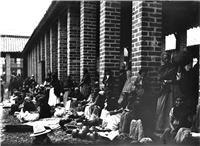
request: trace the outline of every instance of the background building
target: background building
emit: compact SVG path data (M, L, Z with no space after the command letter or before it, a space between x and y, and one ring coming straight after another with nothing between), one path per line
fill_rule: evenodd
M0 35L0 47L1 67L1 75L3 79L6 83L7 85L9 82L12 74L13 75L22 75L24 74L23 65L24 64L23 59L24 58L22 53L23 49L29 38L28 36L23 36L5 35Z

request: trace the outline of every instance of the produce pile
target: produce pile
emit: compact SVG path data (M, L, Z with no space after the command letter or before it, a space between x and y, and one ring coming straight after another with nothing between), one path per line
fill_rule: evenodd
M62 128L54 130L52 132L48 134L54 145L68 145L66 144L74 145L72 144L79 145L85 145L90 144L95 145L93 144L104 145L111 145L119 143L115 141L110 141L109 139L105 139L101 137L97 136L96 132L97 130L94 126L88 127L90 126L84 126L79 125L81 126L74 126L70 134L69 131L64 131ZM19 145L31 145L33 138L34 137L30 137L31 132L10 132L2 131L5 129L0 129L2 130L1 135L1 144L2 146L6 146L15 145L15 146ZM5 127L5 125L21 125L20 121L15 117L8 114L8 113L10 109L8 108L4 108L3 111L2 123L2 127ZM89 132L84 132L87 131Z

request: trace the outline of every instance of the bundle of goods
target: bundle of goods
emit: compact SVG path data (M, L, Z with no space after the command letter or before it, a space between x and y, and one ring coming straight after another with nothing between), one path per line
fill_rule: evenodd
M171 58L172 56L171 60L172 58L172 63L175 65L180 66L184 66L190 63L191 63L192 57L191 58L191 53L188 51L175 51L177 52L173 52Z

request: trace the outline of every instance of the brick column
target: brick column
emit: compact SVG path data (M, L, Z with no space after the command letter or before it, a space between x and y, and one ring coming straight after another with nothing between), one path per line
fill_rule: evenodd
M74 81L80 82L80 8L78 7L70 7L68 8L67 25L67 46L68 50L67 55L67 73L71 75Z
M120 20L121 12L120 14L121 8L121 2L115 2L101 1L100 4L100 85L103 86L101 85L104 75L106 67L107 68L111 68L111 69L113 72L113 74L116 79L116 89L115 93L118 94L118 84L119 78L118 80L120 65Z
M83 69L86 68L88 69L92 80L93 82L95 79L96 61L96 11L97 7L96 2L88 1L81 1L81 13L80 11L81 16L80 21L81 19L80 26L80 77L82 80L83 74Z
M66 79L67 75L67 17L65 16L60 16L60 18L58 20L58 36L57 34L58 40L57 46L58 50L57 49L58 53L58 60L57 64L58 62L57 68L58 66L58 78L63 81Z
M30 77L33 73L33 52L32 47L30 52L31 54L31 60L30 73Z
M175 34L176 40L176 49L179 50L185 51L184 50L186 51L187 49L187 30L185 29L181 29Z
M11 58L9 53L6 53L6 83L9 84L10 83L11 75Z
M44 41L45 55L45 72L50 72L50 34L48 30L45 34Z
M161 45L162 31L162 2L153 2L137 1L133 1L132 6L132 70L133 80L135 79L139 72L140 68L148 68L149 72L148 74L149 80L151 84L151 88L156 92L158 90L157 85L157 72L158 68L161 64L161 59L160 59L162 47Z
M42 83L40 79L41 74L40 71L40 41L38 41L37 44L37 63L36 67L37 67L36 73L37 77L37 82L41 84Z
M57 59L58 61L57 57L58 55L57 46L57 25L52 25L50 29L50 68L52 72L56 72L57 70L57 64L58 66Z
M37 76L36 75L36 64L37 66L36 61L36 50L37 46L38 45L34 44L33 53L33 75L35 76L35 80Z
M199 76L199 96L200 95L200 76ZM199 106L200 104L200 96L199 97L198 104ZM200 75L200 62L199 64L199 75ZM199 53L200 51L200 45L199 47ZM199 62L200 60L200 54L199 56Z
M43 35L40 40L40 49L41 47L40 52L41 56L40 54L41 58L41 61L40 59L41 63L41 77L42 83L47 76L47 71L44 69L43 71L43 66L42 65L46 63L42 63L45 62L45 47L44 43L45 45L44 39L45 41L44 36L45 35Z

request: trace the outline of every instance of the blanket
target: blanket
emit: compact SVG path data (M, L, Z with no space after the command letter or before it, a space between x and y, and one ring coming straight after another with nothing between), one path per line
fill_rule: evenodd
M24 123L24 125L28 125L32 126L36 124L41 124L52 129L52 130L60 128L59 121L62 119L60 118L45 118L41 119L37 121L30 122Z

